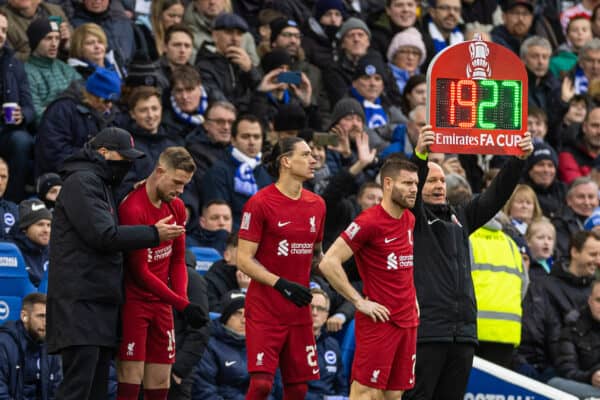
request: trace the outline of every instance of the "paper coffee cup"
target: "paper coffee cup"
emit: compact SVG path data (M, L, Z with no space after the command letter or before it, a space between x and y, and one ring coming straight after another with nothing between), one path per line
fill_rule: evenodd
M2 105L4 116L4 120L6 124L16 124L16 121L14 117L14 111L19 107L18 103L12 102L7 102Z

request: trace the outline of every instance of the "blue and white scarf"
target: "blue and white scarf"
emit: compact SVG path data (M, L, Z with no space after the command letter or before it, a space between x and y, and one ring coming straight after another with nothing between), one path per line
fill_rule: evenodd
M379 96L374 102L367 100L362 96L358 92L353 86L351 92L352 96L355 97L362 106L365 113L366 124L368 128L376 128L382 126L387 125L388 121L388 117L385 111L381 105L381 100Z
M290 96L289 92L286 88L283 92L283 95L281 100L277 99L270 91L266 94L269 101L273 104L277 106L279 104L288 104L290 100Z
M449 39L449 43L446 42L446 40L436 26L433 21L429 21L428 26L429 33L433 41L434 46L435 50L435 54L439 53L442 50L447 47L464 41L464 35L457 26L451 33Z
M587 78L584 73L582 68L579 66L577 66L575 71L574 84L575 94L579 95L582 94L586 94L588 91L588 87L589 83Z
M420 74L420 70L418 67L412 75L410 73L403 69L390 62L388 65L391 71L399 89L402 94L406 83L411 76L418 74Z
M173 110L175 114L180 120L184 121L188 124L195 125L199 125L203 124L204 120L203 116L208 106L208 97L205 90L203 86L201 86L201 94L200 103L197 110L197 114L193 115L188 114L179 108L177 104L173 95L170 96L171 105Z
M258 191L258 187L254 175L253 171L261 162L262 153L260 153L254 158L247 156L236 148L232 146L231 155L237 167L234 178L234 192L248 196L252 196Z

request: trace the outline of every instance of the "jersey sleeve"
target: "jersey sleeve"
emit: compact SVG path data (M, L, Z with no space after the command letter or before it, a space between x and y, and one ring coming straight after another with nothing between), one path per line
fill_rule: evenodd
M326 214L326 206L324 201L320 196L319 198L319 203L321 214L321 222L320 227L318 231L316 243L322 243L324 235L325 224Z
M369 223L363 212L342 232L340 236L348 245L352 249L353 253L355 253L362 248L370 236L371 225Z
M185 253L186 249L185 244L185 234L182 234L173 241L173 251L170 262L170 272L169 276L172 290L178 295L187 300L187 283L188 279L187 272L187 268L185 262ZM175 199L173 202L173 208L175 212L175 217L178 225L185 226L185 207L180 199Z
M180 312L190 303L187 299L175 293L164 283L150 271L147 261L148 249L141 249L128 252L127 257L127 265L128 271L138 286L160 298L160 300L173 306ZM144 220L144 214L143 209L127 199L123 202L119 208L119 217L122 224L127 225L133 225L148 224Z
M249 199L243 209L242 218L238 234L239 238L257 243L261 241L263 229L265 222L265 217L261 203L256 196Z

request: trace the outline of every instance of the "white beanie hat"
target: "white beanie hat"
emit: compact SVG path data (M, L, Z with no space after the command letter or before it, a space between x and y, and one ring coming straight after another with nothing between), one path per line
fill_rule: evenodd
M394 56L400 47L406 46L410 46L419 49L421 53L421 57L419 61L419 66L423 64L426 58L426 50L425 45L423 41L421 33L414 27L410 27L396 34L393 38L388 48L387 54L387 58L389 62L393 61Z

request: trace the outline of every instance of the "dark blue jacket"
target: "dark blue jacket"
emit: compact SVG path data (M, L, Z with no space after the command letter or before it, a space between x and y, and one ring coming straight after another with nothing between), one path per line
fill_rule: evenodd
M9 233L12 227L18 225L18 206L14 203L5 199L0 198L0 241L10 241L11 239Z
M49 245L42 246L31 241L22 230L19 230L16 226L11 230L12 240L17 246L23 256L30 280L35 287L38 287L43 277L44 273L47 268L49 259Z
M32 400L50 400L55 398L55 391L62 378L60 360L59 356L48 355L46 345L33 342L24 328L24 324L20 321L9 321L0 327L0 398L5 399ZM29 381L28 377L36 377L40 381L35 384ZM39 397L36 392L36 385L40 385Z
M211 336L204 354L198 365L194 378L192 393L192 400L244 400L249 386L250 376L247 370L247 362L245 338L238 336L227 330L219 320L213 320L211 324ZM274 393L281 390L279 376L275 376ZM280 397L273 393L268 399L272 400Z
M340 346L336 339L323 333L316 339L318 358L318 363L320 371L320 380L308 381L308 392L305 400L321 400L325 396L348 396L348 381L343 368Z
M206 173L204 177L202 186L203 192L203 205L213 200L224 200L229 204L232 210L233 222L233 228L235 232L239 228L243 206L251 196L234 192L234 178L236 173L237 167L232 157L230 156L225 160L217 161ZM258 165L254 170L254 176L259 190L264 187L272 183L272 178L263 165Z
M186 247L194 246L205 247L210 247L215 249L222 255L223 255L227 238L229 234L226 230L221 229L214 231L207 230L198 225L193 228L186 233Z
M25 126L34 121L34 110L33 103L29 86L23 63L14 57L14 51L5 45L0 52L0 70L2 78L2 97L0 101L5 102L15 102L20 105L24 120L22 124L18 126L11 126L12 129ZM8 127L4 125L4 120L1 119L2 130Z
M100 130L113 124L114 114L106 116L92 109L81 101L81 83L74 83L58 98L48 105L44 113L39 128L35 148L35 172L37 176L47 172L58 172L62 166L64 160L83 147L84 143L96 135Z

